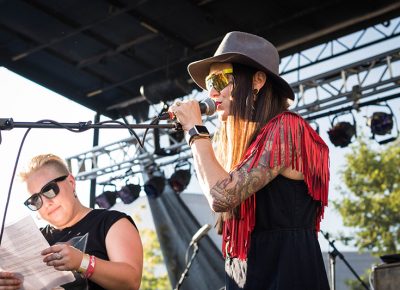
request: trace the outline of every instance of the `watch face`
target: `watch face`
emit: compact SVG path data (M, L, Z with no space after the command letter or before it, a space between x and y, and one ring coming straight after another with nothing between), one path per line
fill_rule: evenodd
M207 131L207 127L203 126L196 125L195 127L197 132L199 133L197 134L209 134L208 129Z

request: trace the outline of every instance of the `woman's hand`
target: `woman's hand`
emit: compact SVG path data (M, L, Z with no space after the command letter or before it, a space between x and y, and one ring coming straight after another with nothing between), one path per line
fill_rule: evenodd
M73 247L67 243L58 243L42 251L41 254L45 256L43 260L48 266L53 266L56 270L63 271L69 271L78 270L81 263L83 257L83 253L79 250Z
M21 289L22 285L22 280L16 277L18 276L14 273L8 272L0 272L0 290L14 290Z
M202 121L200 109L199 102L195 100L186 100L184 101L177 101L169 107L169 111L174 114L178 122L182 125L182 130L187 131L194 127L194 125L201 125Z

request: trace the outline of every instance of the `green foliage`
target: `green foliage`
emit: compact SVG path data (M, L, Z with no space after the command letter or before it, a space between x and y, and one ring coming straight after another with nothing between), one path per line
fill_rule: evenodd
M144 261L142 277L140 289L143 290L162 290L171 289L171 285L168 278L165 268L161 250L159 242L155 231L151 229L145 228L140 230L140 234L143 246L143 257ZM135 215L134 219L137 223L141 223L141 219L139 215ZM145 206L142 207L145 209Z
M168 277L165 272L160 269L163 264L163 260L161 251L157 236L154 230L145 229L141 231L142 240L144 247L144 264L142 280L141 285L141 290L166 289L171 289L171 286Z
M351 146L351 153L346 155L347 165L341 173L341 176L347 188L340 188L341 198L333 203L335 207L341 215L345 226L356 228L354 238L355 245L360 251L367 250L371 251L377 255L397 252L400 248L400 151L399 141L393 142L385 146L381 146L376 148L372 148L372 144L364 139L359 139L358 144Z
M364 290L366 289L362 283L357 279L353 279L355 280L346 280L345 283L347 286L349 290ZM369 268L364 274L360 276L360 279L367 285L369 285L369 277L371 273L371 271Z

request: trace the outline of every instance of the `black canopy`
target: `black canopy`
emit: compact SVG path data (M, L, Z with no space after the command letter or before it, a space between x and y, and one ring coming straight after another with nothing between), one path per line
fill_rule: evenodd
M223 36L229 31L236 30L254 33L265 37L277 46L282 57L380 22L386 21L400 14L399 1L385 0L333 0L321 1L317 0L249 1L214 0L84 0L53 1L43 0L0 0L0 64L17 73L93 110L112 118L133 115L138 123L148 118L148 104L171 100L186 95L197 87L189 78L186 68L189 62L212 55Z

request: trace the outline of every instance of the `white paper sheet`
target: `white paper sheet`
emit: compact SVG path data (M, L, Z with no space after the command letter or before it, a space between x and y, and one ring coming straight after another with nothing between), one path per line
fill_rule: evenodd
M28 216L10 225L6 226L3 235L3 239L0 248L0 270L17 273L23 278L23 290L49 290L59 285L74 281L74 277L71 271L60 271L56 270L51 266L47 266L43 261L43 256L39 253L50 245L48 243L37 227L32 217Z

